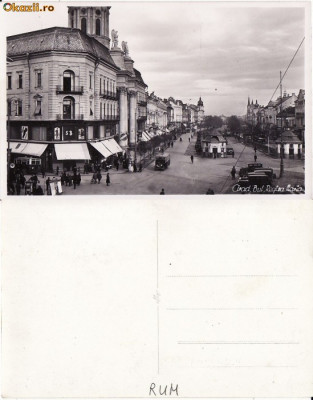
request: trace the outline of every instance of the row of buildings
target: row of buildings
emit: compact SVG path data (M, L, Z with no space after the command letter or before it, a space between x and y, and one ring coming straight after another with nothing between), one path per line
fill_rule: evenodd
M278 153L280 153L281 142L283 142L284 153L292 156L296 154L301 155L303 150L305 135L305 90L300 88L298 95L293 92L290 96L285 92L283 96L279 96L275 101L271 101L265 106L261 106L257 101L253 102L248 98L246 121L251 127L258 127L259 131L264 133L270 136L271 131L279 130L281 132L279 141L277 139Z
M9 162L35 162L40 164L47 170L59 168L69 169L75 166L81 166L86 162L103 160L126 151L130 159L134 158L134 151L140 132L160 130L198 123L203 117L203 103L200 97L198 105L188 105L172 98L162 99L151 93L149 96L147 86L129 53L128 43L124 41L119 45L118 32L113 29L110 36L109 23L110 7L68 7L68 27L55 27L7 37L7 102Z

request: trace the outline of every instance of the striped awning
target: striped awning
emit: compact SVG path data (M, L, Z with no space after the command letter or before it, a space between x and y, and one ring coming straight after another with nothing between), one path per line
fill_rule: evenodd
M61 143L59 144L55 144L54 147L55 145L56 156L58 160L91 160L90 155L86 143Z
M48 145L46 144L38 143L34 143L14 142L10 142L9 145L10 148L12 153L22 154L26 155L30 155L40 157L46 149Z

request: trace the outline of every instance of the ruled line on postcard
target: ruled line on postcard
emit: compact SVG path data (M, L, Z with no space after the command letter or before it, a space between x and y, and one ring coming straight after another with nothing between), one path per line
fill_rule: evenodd
M186 345L184 344L191 345L299 345L299 342L289 341L178 341L177 344L182 345Z
M202 307L186 308L174 307L170 307L165 310L170 311L294 311L298 310L297 308L281 307L253 307L241 308L243 307L235 308L228 308L218 307L220 308L214 307L216 308L208 307Z
M265 278L296 278L299 276L297 275L255 275L251 274L239 275L230 275L226 274L224 275L168 275L167 278Z

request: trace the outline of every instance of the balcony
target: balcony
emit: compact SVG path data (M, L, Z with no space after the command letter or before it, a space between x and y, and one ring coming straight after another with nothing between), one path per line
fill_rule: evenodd
M56 116L56 120L84 120L84 114L77 114L73 116L70 117L66 115L61 114L57 114Z
M105 115L103 118L103 120L108 121L118 121L119 119L119 115Z
M113 100L117 100L118 96L117 98L117 93L112 91L101 91L100 94L100 96L104 98Z
M138 100L138 105L143 106L147 106L147 100L145 96L139 96L137 102Z
M75 87L67 88L62 85L57 85L56 88L56 94L75 94L82 95L84 90L84 88L83 86L79 86Z

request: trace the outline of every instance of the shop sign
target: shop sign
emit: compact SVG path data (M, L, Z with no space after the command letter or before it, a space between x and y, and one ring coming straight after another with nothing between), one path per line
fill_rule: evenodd
M21 139L26 140L28 140L28 126L21 126Z

